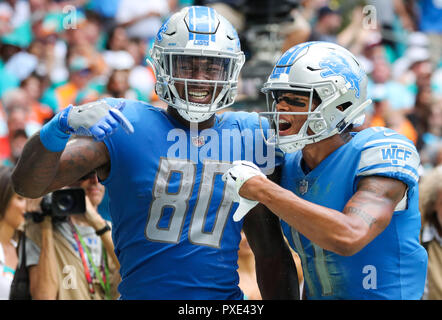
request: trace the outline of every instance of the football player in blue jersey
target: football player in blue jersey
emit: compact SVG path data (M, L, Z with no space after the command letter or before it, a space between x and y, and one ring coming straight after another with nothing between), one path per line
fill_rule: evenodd
M305 298L310 299L420 299L423 293L426 274L427 256L423 247L419 244L420 218L418 203L419 156L412 142L391 129L375 127L352 133L350 127L363 123L364 108L371 102L366 96L367 77L356 57L347 50L333 43L321 42L306 42L293 47L282 55L262 89L268 99L269 111L261 114L274 123L276 134L267 138L268 143L277 145L285 154L279 185L271 181L243 162L235 164L224 176L225 180L234 182L239 197L261 202L280 218L283 230L291 245L301 258L305 283Z
M299 299L299 290L295 265L289 247L285 244L278 218L257 205L256 215L242 222L233 221L232 215L238 207L238 212L246 211L257 203L244 200L239 207L221 178L235 160L251 159L263 168L272 170L275 162L271 148L265 149L261 158L254 147L262 138L257 114L241 112L226 112L219 116L216 112L233 104L236 94L239 73L244 61L237 33L227 20L211 8L195 6L185 8L171 16L159 30L151 54L153 67L157 78L156 91L159 97L169 105L166 111L141 102L110 98L79 106L69 106L58 114L27 142L13 176L14 186L17 192L27 197L35 198L70 184L92 171L96 171L100 180L109 191L112 232L122 280L119 289L122 299L243 299L243 294L238 286L237 253L243 227L255 254L258 282L264 299ZM258 135L242 134L256 129Z

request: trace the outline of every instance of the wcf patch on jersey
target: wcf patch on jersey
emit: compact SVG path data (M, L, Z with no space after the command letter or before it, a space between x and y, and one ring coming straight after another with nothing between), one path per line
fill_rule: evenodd
M403 146L395 145L391 145L388 147L384 147L380 149L381 153L382 160L385 162L389 161L392 165L396 165L403 166L407 161L409 159L412 157L412 151L407 148Z

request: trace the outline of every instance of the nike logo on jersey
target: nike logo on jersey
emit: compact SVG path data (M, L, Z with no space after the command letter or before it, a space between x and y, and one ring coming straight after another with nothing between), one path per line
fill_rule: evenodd
M386 135L386 137L391 136L397 134L396 132L388 132L384 131L383 133L385 137Z

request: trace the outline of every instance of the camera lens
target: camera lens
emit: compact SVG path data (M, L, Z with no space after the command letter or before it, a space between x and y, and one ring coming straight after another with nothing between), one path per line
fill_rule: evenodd
M58 209L63 212L68 212L74 207L75 201L72 195L68 194L65 194L59 198L57 202Z

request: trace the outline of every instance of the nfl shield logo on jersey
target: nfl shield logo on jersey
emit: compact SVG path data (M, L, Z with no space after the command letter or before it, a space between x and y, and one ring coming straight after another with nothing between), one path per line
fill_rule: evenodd
M304 179L299 182L299 192L302 196L303 195L306 193L307 193L308 189L308 181Z
M203 146L205 143L205 136L193 136L192 138L191 136L191 141L194 146L199 147Z

